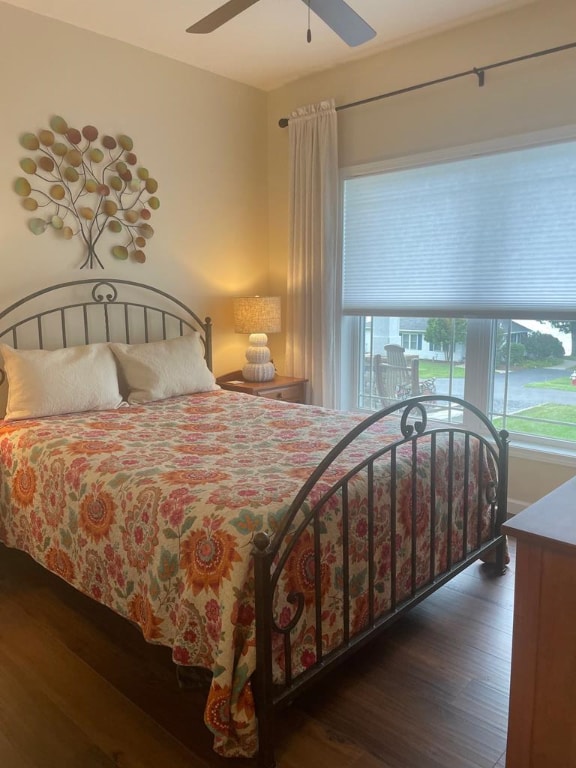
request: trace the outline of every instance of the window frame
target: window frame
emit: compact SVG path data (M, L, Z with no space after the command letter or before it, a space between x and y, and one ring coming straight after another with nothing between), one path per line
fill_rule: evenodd
M340 174L339 281L339 313L341 318L340 369L339 404L346 409L356 409L360 390L359 371L359 353L363 349L362 330L362 316L343 315L342 301L343 234L344 224L343 206L344 182L352 178L391 171L396 171L457 160L576 140L576 124L563 127L499 138L483 142L440 149L342 168ZM464 386L464 398L472 402L485 412L490 412L496 336L495 326L497 318L469 321L469 334L473 345L478 344L478 349L485 349L485 354L472 356L467 362L467 373ZM516 433L511 435L511 452L513 456L534 459L538 453L538 459L576 468L576 444L572 447L557 441L545 440L541 438Z

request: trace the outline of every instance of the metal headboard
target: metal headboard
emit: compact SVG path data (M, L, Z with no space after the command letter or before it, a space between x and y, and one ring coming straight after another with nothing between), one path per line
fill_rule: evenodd
M0 340L16 348L52 349L104 341L132 343L145 342L180 336L190 330L199 331L208 367L212 369L212 326L210 317L203 320L180 300L155 287L127 280L84 279L59 284L31 293L0 312ZM37 299L41 306L32 314L28 314ZM0 384L5 376L0 368ZM54 303L58 306L47 306Z

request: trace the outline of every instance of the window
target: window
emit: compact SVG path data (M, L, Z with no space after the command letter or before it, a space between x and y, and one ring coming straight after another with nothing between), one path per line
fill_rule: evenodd
M423 338L421 333L413 332L401 332L401 345L407 350L422 350L422 340Z
M499 146L467 148L459 156L435 155L375 167L350 169L343 182L342 347L342 407L372 410L384 406L373 362L387 344L403 345L407 357L417 353L419 388L433 384L436 392L463 396L489 414L495 424L525 442L576 451L576 348L572 359L572 332L576 339L576 302L572 294L576 279L576 140L564 140L521 147Z

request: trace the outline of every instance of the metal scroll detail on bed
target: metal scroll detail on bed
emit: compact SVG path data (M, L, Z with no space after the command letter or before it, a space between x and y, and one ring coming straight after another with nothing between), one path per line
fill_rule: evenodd
M499 571L505 568L505 540L500 528L506 517L507 469L507 434L498 432L480 412L459 398L432 395L412 399L367 417L221 392L208 392L193 405L185 404L184 431L214 402L211 426L219 431L212 446L196 431L180 460L189 461L192 446L202 446L208 475L222 463L216 461L226 434L230 443L253 423L257 430L238 457L239 475L230 474L231 453L226 456L228 479L208 486L205 496L218 496L216 511L193 510L201 529L186 527L189 542L201 542L203 519L219 520L230 560L220 568L228 593L235 593L227 626L233 627L231 665L235 670L250 658L244 668L252 678L225 696L216 676L224 656L216 658L205 717L225 754L243 754L231 741L245 728L244 755L254 743L255 728L251 723L248 685L253 690L258 718L258 764L264 768L274 765L274 713L412 607L478 558L492 555ZM0 331L0 340L29 347L64 346L102 341L146 341L184 332L189 327L201 332L210 362L210 320L203 322L182 303L159 290L126 281L83 280L40 291L13 305L0 316L9 325ZM62 288L77 297L57 307L29 314L30 301L58 294ZM212 572L203 571L187 595L201 598L205 590L213 603L217 588ZM257 489L246 486L246 475L265 484L272 467L276 472L260 494L269 506L249 507ZM109 417L106 426L126 417L134 430L141 429L147 405L131 417L129 408ZM177 402L150 413L159 432L164 412L177 419ZM88 430L80 416L72 416L61 429L62 435L72 427ZM276 463L271 459L269 433L270 427L278 430ZM179 567L189 567L182 584L191 577L192 550L189 545ZM134 297L141 291L157 297L155 305ZM230 578L233 567L247 575L236 585ZM237 432L223 424L223 413L238 423ZM180 547L180 536L171 536L163 545ZM241 533L232 549L232 523ZM119 290L136 294L119 301ZM87 288L92 292L88 301L79 298ZM203 485L195 485L194 494L198 499ZM439 421L450 413L451 424ZM180 661L194 666L193 657Z

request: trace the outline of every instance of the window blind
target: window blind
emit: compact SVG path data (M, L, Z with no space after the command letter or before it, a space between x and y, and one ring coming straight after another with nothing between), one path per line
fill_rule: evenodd
M343 182L343 313L350 315L439 316L576 319L576 142L571 141L350 178Z

